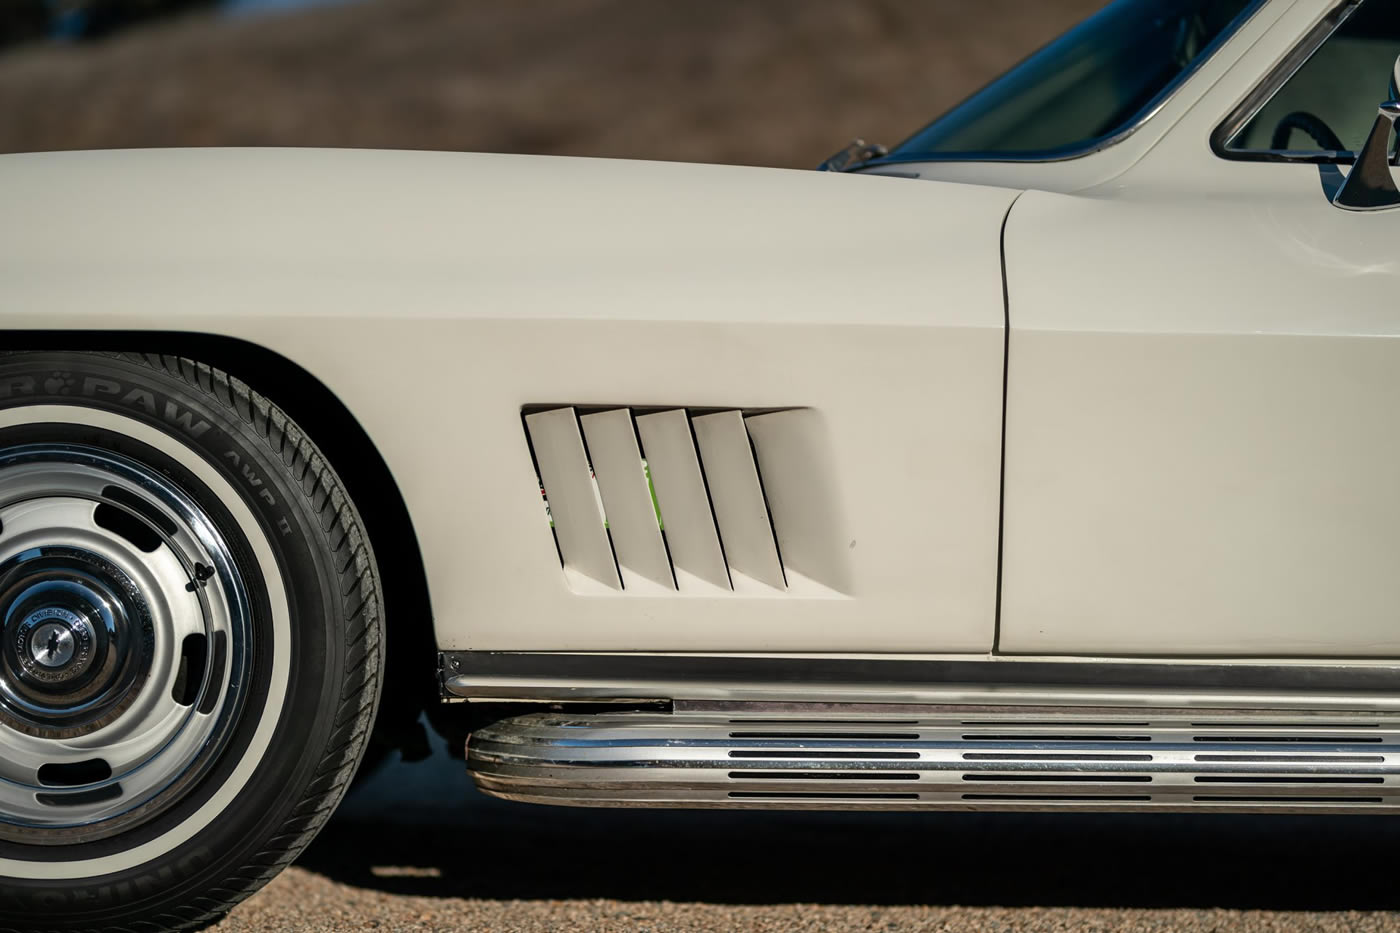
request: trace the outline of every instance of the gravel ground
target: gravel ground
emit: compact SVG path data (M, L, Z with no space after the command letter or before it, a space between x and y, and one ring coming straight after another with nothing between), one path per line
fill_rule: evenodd
M362 929L417 930L606 931L751 931L755 933L799 933L803 931L1031 931L1038 933L1114 931L1383 931L1397 929L1393 915L1352 912L1333 914L1214 910L1123 910L1063 908L881 907L814 904L790 904L757 906L659 902L622 903L608 900L505 901L397 896L347 887L295 869L218 929L247 931L286 928L308 931ZM296 902L293 911L275 905Z
M227 933L273 930L694 931L1171 931L1400 931L1400 889L1393 872L1400 824L1367 817L1256 817L1160 815L747 813L568 809L503 803L472 792L462 765L440 754L425 764L387 767L355 792L299 862L214 929Z

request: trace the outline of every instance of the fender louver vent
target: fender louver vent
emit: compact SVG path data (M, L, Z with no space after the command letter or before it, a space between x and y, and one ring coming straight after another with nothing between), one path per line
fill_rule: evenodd
M540 407L524 411L524 421L559 554L571 586L578 592L620 595L839 595L843 569L828 514L825 466L818 452L820 421L810 409L756 413L726 410Z

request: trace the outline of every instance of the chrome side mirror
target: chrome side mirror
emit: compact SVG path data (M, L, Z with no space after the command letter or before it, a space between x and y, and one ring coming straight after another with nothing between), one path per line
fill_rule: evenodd
M1393 101L1400 101L1400 57L1398 57L1389 83L1389 89L1388 100ZM1396 146L1393 150L1391 156L1391 166L1400 166L1400 146Z
M1390 99L1379 106L1377 118L1352 168L1334 197L1333 204L1339 208L1355 211L1370 211L1400 207L1400 191L1391 172L1391 141L1395 134L1396 121L1400 118L1400 57L1394 67L1390 81Z

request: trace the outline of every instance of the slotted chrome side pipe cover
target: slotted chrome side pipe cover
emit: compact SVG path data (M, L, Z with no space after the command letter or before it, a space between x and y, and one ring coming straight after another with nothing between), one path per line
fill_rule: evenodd
M511 800L580 806L823 809L1167 810L1400 812L1400 716L1384 713L1182 709L946 707L915 713L825 711L803 715L782 712L686 711L655 713L532 714L508 719L472 734L467 765L479 790Z

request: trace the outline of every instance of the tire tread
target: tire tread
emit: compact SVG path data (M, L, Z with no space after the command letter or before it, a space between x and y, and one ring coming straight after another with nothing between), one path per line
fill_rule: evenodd
M128 933L195 930L216 922L287 867L323 827L348 789L371 731L381 689L384 653L382 588L363 523L336 474L308 436L278 407L236 377L190 358L132 353L94 354L140 364L177 380L238 418L287 471L315 516L332 567L340 575L341 614L345 620L345 674L328 744L308 781L305 792L282 825L240 870L205 890L194 900L127 924L103 928Z

